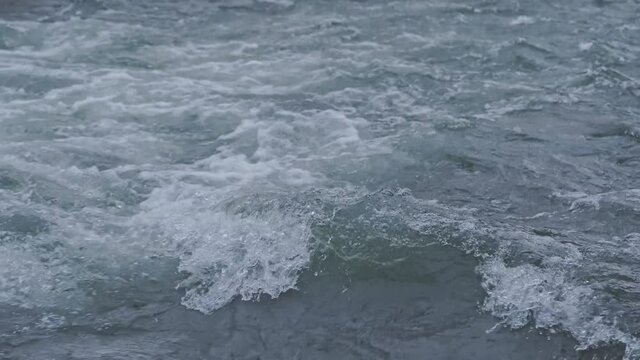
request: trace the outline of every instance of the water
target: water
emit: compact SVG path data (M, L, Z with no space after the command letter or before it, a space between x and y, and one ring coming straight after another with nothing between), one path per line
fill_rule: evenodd
M610 1L413 0L399 1L294 0L146 1L117 0L7 0L0 2L0 359L640 359L640 3L634 0Z

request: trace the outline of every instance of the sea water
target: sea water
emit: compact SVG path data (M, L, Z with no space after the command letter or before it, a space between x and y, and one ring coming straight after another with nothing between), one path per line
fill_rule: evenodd
M5 0L0 2L0 359L640 359L640 4L636 1L400 0L211 0Z

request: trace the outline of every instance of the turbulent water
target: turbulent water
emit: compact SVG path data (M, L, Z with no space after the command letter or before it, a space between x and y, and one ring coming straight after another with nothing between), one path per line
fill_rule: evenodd
M640 359L640 3L636 0L607 1L425 0L388 1L322 0L148 0L0 0L0 359Z

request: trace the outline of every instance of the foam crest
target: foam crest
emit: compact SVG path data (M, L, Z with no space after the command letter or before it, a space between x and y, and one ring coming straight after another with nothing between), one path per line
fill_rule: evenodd
M145 244L147 251L162 256L179 258L179 269L186 277L177 287L185 291L182 302L187 307L207 313L214 311L236 298L247 300L258 300L263 294L274 298L286 291L295 288L298 275L308 264L312 252L310 227L314 209L303 205L305 201L293 199L281 192L247 195L249 186L260 179L246 177L228 180L236 183L215 190L210 187L196 184L177 183L155 190L147 200L141 204L142 211L133 218L130 228L136 230L130 235L156 239ZM237 166L223 171L238 171ZM254 172L249 168L248 174L260 176ZM227 179L220 178L220 184L224 184Z
M289 215L274 212L244 216L205 212L188 219L179 220L173 227L173 239L181 244L188 244L188 251L182 253L179 269L190 275L178 286L186 290L183 300L184 306L204 312L212 312L237 297L247 300L257 300L262 295L268 295L275 298L285 291L295 288L298 273L307 266L311 253L309 241L310 231L305 221Z
M640 341L631 335L620 330L615 321L607 312L603 313L601 307L602 300L589 284L576 283L567 267L563 266L561 261L546 267L538 267L528 264L510 267L506 265L502 259L495 257L482 264L478 269L483 276L483 285L488 295L482 307L502 320L502 324L512 328L521 328L532 323L539 328L549 329L552 333L558 330L569 332L579 342L579 349L583 350L596 346L619 342L626 345L625 359L633 359L640 354Z

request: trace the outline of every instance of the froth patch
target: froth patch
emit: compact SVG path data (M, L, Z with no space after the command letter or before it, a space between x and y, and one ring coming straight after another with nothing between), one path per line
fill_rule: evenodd
M293 217L275 212L265 214L245 216L222 214L204 214L188 221L186 227L182 224L175 236L180 242L189 244L180 257L181 261L179 269L189 275L179 286L187 291L181 301L186 307L208 313L221 307L236 297L246 300L258 300L262 294L275 298L285 291L295 288L298 275L307 265L310 259L309 239L310 235L309 227L303 222Z
M569 332L579 343L578 349L583 350L596 346L613 343L623 343L626 347L625 359L634 359L640 349L638 339L618 329L614 320L610 319L597 308L601 300L596 292L587 284L576 283L572 278L570 272L559 264L546 268L538 267L528 264L516 266L508 266L498 256L489 260L478 268L483 277L483 285L488 295L482 307L503 321L499 324L516 329L532 324L539 328L548 329L552 332L559 330Z
M210 193L206 196L199 194L167 203L161 202L144 213L137 216L136 222L150 231L155 231L159 241L151 250L179 259L178 269L183 275L183 279L176 287L185 292L181 302L186 307L206 313L211 313L236 298L247 300L258 300L263 294L274 298L295 287L299 273L308 265L311 255L310 241L311 235L309 214L281 201L250 196L240 199L232 197L223 200L219 194Z

